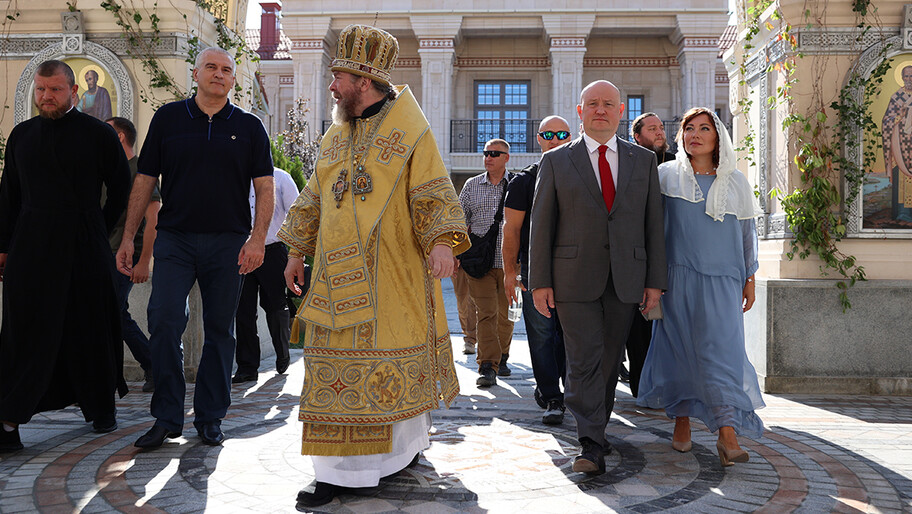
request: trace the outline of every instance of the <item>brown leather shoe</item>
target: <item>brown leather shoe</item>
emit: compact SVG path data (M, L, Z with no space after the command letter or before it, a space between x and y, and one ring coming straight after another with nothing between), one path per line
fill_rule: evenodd
M581 448L580 455L575 458L573 463L572 470L576 472L582 472L591 475L597 475L605 473L606 469L604 458L604 452L601 445L586 437L580 439Z

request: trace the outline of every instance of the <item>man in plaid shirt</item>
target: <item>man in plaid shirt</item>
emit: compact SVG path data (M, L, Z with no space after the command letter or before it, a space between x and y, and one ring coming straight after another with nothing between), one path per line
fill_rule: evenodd
M511 373L507 365L513 325L507 318L508 309L507 296L504 290L503 260L501 250L503 222L501 218L495 249L494 267L479 279L467 275L469 295L475 307L477 322L477 360L480 375L476 382L479 387L489 387L495 385L497 375L508 377ZM492 139L486 143L483 151L485 172L469 179L464 185L459 197L460 202L465 212L467 225L470 231L477 236L483 236L491 227L509 181L506 166L509 159L510 144L502 139Z

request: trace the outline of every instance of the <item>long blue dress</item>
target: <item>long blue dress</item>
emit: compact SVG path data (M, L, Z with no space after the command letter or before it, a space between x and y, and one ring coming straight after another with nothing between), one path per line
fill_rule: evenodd
M754 219L738 220L733 214L726 214L723 221L715 221L705 213L705 201L694 203L678 198L663 196L665 203L665 226L668 267L668 290L661 300L665 319L655 322L652 339L640 381L637 405L653 408L664 408L671 419L680 416L699 418L713 433L721 426L732 426L738 434L756 438L762 434L763 424L754 411L764 406L755 369L748 360L745 349L742 304L742 293L746 278L757 270L757 239ZM696 179L705 196L716 177L712 175L697 175Z

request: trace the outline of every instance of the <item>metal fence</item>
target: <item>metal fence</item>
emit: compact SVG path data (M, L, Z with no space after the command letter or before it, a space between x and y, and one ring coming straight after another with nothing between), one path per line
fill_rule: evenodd
M496 138L504 139L510 143L512 153L535 153L539 151L536 139L539 124L541 120L533 119L507 120L464 119L451 121L450 153L476 153L482 150L486 141ZM680 125L680 121L668 121L663 123L669 142L669 146L675 146L673 140ZM633 141L630 128L632 124L630 120L621 120L618 127L617 134L622 139Z
M450 153L472 153L481 152L487 140L498 138L506 140L511 146L511 153L533 153L537 151L536 134L540 120L530 119L501 120L481 119L465 119L461 120L451 120L451 126Z
M512 153L537 153L539 150L536 139L540 119L496 120L476 119L451 120L450 153L476 153L482 151L485 143L490 139L499 138L504 139L510 143ZM668 140L669 150L673 152L677 149L674 140L681 122L674 120L663 122ZM629 141L633 141L631 130L632 121L628 120L621 120L617 130L618 137ZM322 120L323 134L327 131L332 124L332 120ZM730 134L733 127L727 125Z

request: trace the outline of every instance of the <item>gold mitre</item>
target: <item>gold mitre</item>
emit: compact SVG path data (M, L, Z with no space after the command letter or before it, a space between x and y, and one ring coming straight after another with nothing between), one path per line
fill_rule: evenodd
M331 64L331 70L346 72L365 77L376 81L388 86L392 86L390 73L395 65L398 55L398 42L394 36L383 30L370 26L353 24L343 29L340 35L336 55Z

